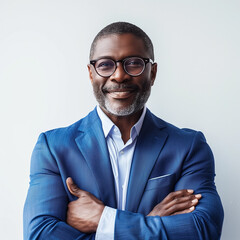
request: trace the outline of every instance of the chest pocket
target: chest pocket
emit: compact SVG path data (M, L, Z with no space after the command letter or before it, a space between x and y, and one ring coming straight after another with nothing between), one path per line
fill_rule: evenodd
M174 174L166 174L168 175L164 175L150 179L149 179L147 184L141 201L138 210L138 212L142 213L146 215L152 210L154 206L155 206L163 200L169 193L173 191L176 181L176 175Z

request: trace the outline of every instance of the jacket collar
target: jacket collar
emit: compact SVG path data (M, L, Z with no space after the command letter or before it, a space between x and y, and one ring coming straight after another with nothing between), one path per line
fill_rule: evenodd
M143 125L139 136L137 142L133 158L132 163L130 174L127 194L126 205L126 210L134 212L137 212L138 208L150 175L157 159L163 147L168 136L168 133L163 129L166 127L166 123L155 116L148 110L147 110Z
M96 197L103 201L105 205L112 207L116 207L115 188L114 183L114 179L113 174L106 143L102 128L101 122L97 114L96 107L87 117L83 119L78 129L80 132L79 136L75 140L77 145L83 156L94 176L93 180L98 188L96 193Z

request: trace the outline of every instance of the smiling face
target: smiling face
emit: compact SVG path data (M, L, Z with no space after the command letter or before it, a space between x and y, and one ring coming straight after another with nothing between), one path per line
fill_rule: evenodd
M90 79L92 83L94 94L101 108L107 115L126 116L139 112L147 101L153 84L155 79L157 68L156 64L147 63L144 71L141 75L134 77L129 75L125 72L121 63L117 63L117 70L109 77L103 77L97 74L97 73L92 65L88 65ZM91 60L95 60L101 58L110 58L114 60L121 60L131 56L146 58L150 57L148 52L145 48L141 39L131 34L112 34L103 37L98 40L94 50L94 53Z

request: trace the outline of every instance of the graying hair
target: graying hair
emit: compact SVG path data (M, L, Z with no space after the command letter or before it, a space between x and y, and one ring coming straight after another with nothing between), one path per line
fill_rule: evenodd
M149 54L151 59L154 61L154 52L153 45L151 40L145 32L140 28L133 24L126 22L116 22L112 23L103 28L95 37L91 45L90 52L90 57L89 55L90 60L92 60L97 42L97 41L103 37L113 34L124 34L129 33L134 35L142 40L146 50L147 50Z

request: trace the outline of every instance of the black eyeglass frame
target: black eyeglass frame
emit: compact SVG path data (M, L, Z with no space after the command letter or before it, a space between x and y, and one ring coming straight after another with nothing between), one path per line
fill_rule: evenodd
M111 58L105 57L107 58L103 57L95 60L90 60L90 64L93 65L94 68L97 74L102 77L109 77L115 72L117 68L117 64L118 62L122 63L123 68L126 73L131 76L135 77L141 75L144 71L146 67L146 64L149 63L154 64L153 60L149 58L144 58L136 56L131 56L126 58L125 58L121 60L115 60ZM98 73L98 71L96 69L95 65L97 61L98 61L102 59L107 59L112 60L115 64L115 68L111 74L109 75L104 76ZM126 69L125 70L125 65L124 63L128 60L132 58L138 58L142 60L143 60L144 64L143 70L138 74L132 74L128 73Z

